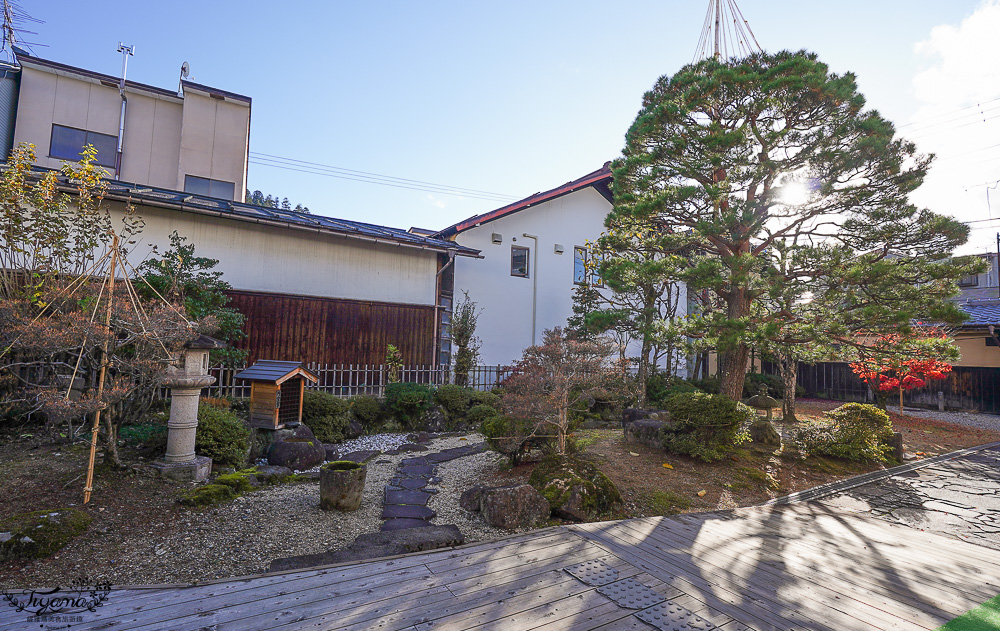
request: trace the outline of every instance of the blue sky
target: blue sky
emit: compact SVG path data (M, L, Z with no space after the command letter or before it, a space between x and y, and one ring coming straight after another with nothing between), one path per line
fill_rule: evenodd
M119 73L118 40L137 46L129 65L129 79L164 87L175 87L181 62L189 61L195 81L253 97L249 188L284 196L321 214L395 226L439 228L505 204L503 200L376 185L266 166L262 154L396 177L520 197L575 179L618 155L643 94L661 74L670 74L692 60L708 1L450 2L174 2L23 3L42 23L28 26L36 55L110 74ZM738 3L761 45L768 50L807 48L838 72L853 71L870 105L918 137L921 148L944 157L916 198L922 204L968 221L1000 217L1000 202L987 209L986 192L1000 170L1000 135L989 111L1000 92L995 60L999 58L1000 4L997 0L805 2L801 0L742 0ZM1000 222L978 221L970 251L993 247ZM1000 201L1000 188L991 190L991 201Z

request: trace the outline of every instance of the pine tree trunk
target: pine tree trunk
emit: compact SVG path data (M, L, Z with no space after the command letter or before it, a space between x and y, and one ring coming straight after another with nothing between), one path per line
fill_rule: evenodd
M639 397L638 408L644 408L647 406L647 381L649 366L649 354L651 345L648 336L644 334L639 360L637 379L639 383Z
M750 352L749 346L744 343L739 343L733 347L719 353L719 365L721 372L720 394L725 396L735 401L739 401L742 397L743 389ZM728 320L735 321L750 315L750 301L745 288L735 286L726 297Z
M791 354L780 354L778 358L783 385L782 414L783 423L796 422L795 411L795 404L797 373L797 361Z

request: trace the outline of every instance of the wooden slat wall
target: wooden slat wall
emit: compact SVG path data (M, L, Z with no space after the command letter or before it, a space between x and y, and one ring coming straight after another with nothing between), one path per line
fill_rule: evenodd
M229 304L247 317L244 329L248 336L235 345L248 350L250 363L259 359L313 362L323 364L384 364L387 344L393 344L401 350L404 364L433 364L434 334L434 307L427 306L231 291Z

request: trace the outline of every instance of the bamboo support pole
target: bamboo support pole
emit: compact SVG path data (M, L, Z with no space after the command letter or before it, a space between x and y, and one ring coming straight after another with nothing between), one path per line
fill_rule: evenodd
M93 480L96 452L97 440L102 409L99 408L95 413L92 431L88 468L83 503L88 504L93 488ZM104 324L110 331L110 323L113 303L116 268L116 264L118 257L118 236L112 231L112 252L108 287L109 291ZM108 342L107 337L102 345L102 357L98 383L97 398L100 403L103 394L108 362Z

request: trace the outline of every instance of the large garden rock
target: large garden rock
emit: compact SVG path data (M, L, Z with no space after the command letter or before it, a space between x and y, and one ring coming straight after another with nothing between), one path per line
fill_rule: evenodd
M624 437L626 441L632 441L652 447L659 449L662 445L661 430L668 424L663 421L651 419L641 419L624 424Z
M475 485L468 489L461 494L459 502L460 507L471 512L477 512L481 510L481 499L484 488L482 485Z
M0 521L0 560L28 559L49 557L69 543L72 539L86 531L92 520L90 516L79 510L68 508L51 511L39 511L17 514Z
M294 437L272 443L268 451L267 460L270 465L287 467L295 471L299 471L311 469L323 463L326 457L326 451L321 443L317 439L299 438Z
M360 422L352 418L349 422L347 427L344 432L344 438L348 440L359 438L364 433L364 429Z
M317 440L312 430L306 424L300 424L295 427L287 427L272 432L273 436L272 443L296 439Z
M257 480L264 484L278 484L284 481L288 476L292 475L293 471L287 467L279 466L264 465L255 467L255 476Z
M543 522L549 517L550 509L548 501L533 487L527 484L515 485L482 489L480 501L482 514L485 522L492 526L506 529L531 528Z
M554 514L561 517L577 521L591 521L600 519L622 510L624 503L618 490L610 479L589 462L568 456L553 455L545 458L535 467L529 480L530 484L544 496Z

